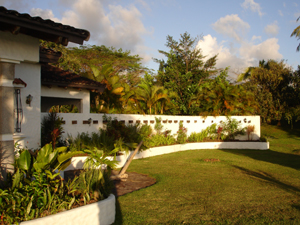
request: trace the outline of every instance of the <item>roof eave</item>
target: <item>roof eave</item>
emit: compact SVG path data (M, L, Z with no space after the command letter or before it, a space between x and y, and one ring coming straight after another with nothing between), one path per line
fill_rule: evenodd
M90 33L86 30L81 29L77 29L73 27L54 22L50 20L44 20L39 17L32 17L27 14L22 14L22 16L18 16L4 12L0 12L0 23L6 23L4 24L15 26L12 32L13 34L17 29L21 34L24 30L35 31L31 32L25 34L38 38L51 41L65 45L69 42L77 43L82 45L84 41L88 41L90 37Z

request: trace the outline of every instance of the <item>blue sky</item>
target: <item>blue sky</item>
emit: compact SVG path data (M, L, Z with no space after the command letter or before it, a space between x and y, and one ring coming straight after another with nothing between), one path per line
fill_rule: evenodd
M134 54L139 54L143 59L143 64L156 71L159 67L151 58L164 58L158 53L158 49L167 51L165 44L167 35L171 35L177 40L186 30L193 37L201 36L202 37L197 45L208 58L218 53L217 67L222 68L230 66L232 74L237 74L243 71L245 67L258 65L258 60L265 59L286 60L287 63L295 69L299 63L300 52L296 52L299 41L290 35L295 28L300 25L296 20L300 15L300 2L289 0L282 1L278 0L214 0L210 1L188 0L84 0L0 0L0 4L9 9L14 9L22 13L28 13L33 16L40 16L45 19L51 19L58 22L89 30L91 34L90 40L84 44L113 46L125 50L129 50Z

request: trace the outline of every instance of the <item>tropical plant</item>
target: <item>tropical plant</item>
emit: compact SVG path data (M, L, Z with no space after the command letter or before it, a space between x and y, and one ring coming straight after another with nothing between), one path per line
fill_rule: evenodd
M158 103L161 102L169 101L168 95L166 90L162 86L154 85L145 82L141 82L143 83L140 83L135 93L135 97L139 108L143 111L144 114L157 114L158 108Z
M179 130L177 132L177 143L181 144L186 143L187 139L187 127L186 129L183 125L183 123L184 122L180 121L179 126Z
M255 100L255 96L249 91L244 89L243 86L231 84L227 79L228 75L228 68L221 71L220 75L208 81L200 87L197 97L195 100L200 105L199 110L199 114L203 116L214 115L212 116L227 115L250 115L255 113L258 107Z
M154 128L157 134L161 134L162 128L163 130L163 125L161 123L162 120L161 117L157 118L156 116L155 119L155 123Z
M299 105L299 101L297 97L297 89L295 88L297 82L293 73L290 67L286 65L284 61L280 61L268 60L267 62L263 60L264 61L260 61L259 66L251 69L251 74L243 85L246 89L252 92L259 107L255 109L255 113L260 115L264 122L270 122L273 120L277 121L279 125L281 120L282 119L287 119L292 118L292 107Z
M222 132L225 136L226 135L225 139L230 140L234 140L237 135L244 135L245 133L245 129L247 128L241 128L241 126L238 120L234 119L230 118L232 117L227 117L227 119L226 121L222 123Z
M295 28L291 35L291 37L294 36L297 38L298 41L300 38L300 26L299 26ZM296 50L299 51L300 51L300 44L299 44ZM296 21L299 21L300 17L298 17Z
M188 142L202 142L209 139L214 140L217 138L216 134L216 130L217 124L215 123L210 126L209 126L205 129L204 129L200 132L192 132L190 136L188 138Z
M55 145L63 146L62 137L62 133L64 133L62 125L63 123L63 118L59 117L56 112L49 112L47 116L43 117L41 125L41 146L43 146L51 142ZM53 138L55 137L55 142L53 142ZM55 130L55 134L53 133Z
M252 137L251 132L252 134L255 130L255 125L248 125L246 129L247 134L248 138L248 140L252 140Z

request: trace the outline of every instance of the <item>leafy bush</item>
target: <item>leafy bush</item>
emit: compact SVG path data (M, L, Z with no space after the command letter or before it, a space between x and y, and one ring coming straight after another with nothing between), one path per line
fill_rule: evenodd
M247 134L248 138L248 140L252 140L252 136L251 133L253 133L255 129L255 126L253 125L248 125L246 129Z
M149 142L149 147L163 146L168 145L172 145L176 144L176 140L174 136L161 134L154 134L156 135L152 135L149 139L148 144Z
M163 128L163 125L161 123L162 119L159 117L160 118L155 117L155 124L154 128L157 133L160 134Z
M41 125L41 146L43 146L53 141L53 131L56 129L58 129L56 139L54 145L62 146L63 144L62 137L61 139L61 134L64 133L62 125L63 123L63 119L58 116L55 112L49 112L48 115L43 118Z
M228 140L234 140L237 135L244 135L245 133L245 129L247 128L242 128L240 127L240 123L235 119L230 118L232 117L227 117L227 121L222 125L222 133L226 136L225 139Z
M100 129L99 132L93 132L90 136L87 132L78 134L75 138L70 135L68 135L68 139L66 141L72 151L77 150L77 151L81 151L85 149L94 149L94 148L103 150L106 154L107 153L113 150L115 141L113 137L105 130Z
M177 143L181 144L186 143L187 137L187 127L186 129L183 125L183 123L184 122L180 121L179 126L179 130L177 132Z
M81 151L71 151L66 147L62 147L53 149L51 144L47 144L46 146L34 152L25 149L18 151L18 156L15 161L15 171L14 175L10 175L6 184L6 188L0 190L0 204L2 208L1 224L10 224L41 217L69 209L74 205L78 205L82 202L85 204L90 201L90 196L97 201L107 197L111 192L112 188L112 184L109 178L110 174L110 165L113 165L114 161L107 162L107 158L103 153L101 157L88 151L85 152L90 155L87 160L95 162L94 166L100 165L96 163L108 163L107 170L102 169L98 169L94 167L85 171L79 178L65 182L55 170L62 170L68 166L72 156L83 152Z
M215 140L216 138L216 127L217 125L215 123L198 133L196 132L192 132L190 136L188 138L188 142L202 142L208 139Z

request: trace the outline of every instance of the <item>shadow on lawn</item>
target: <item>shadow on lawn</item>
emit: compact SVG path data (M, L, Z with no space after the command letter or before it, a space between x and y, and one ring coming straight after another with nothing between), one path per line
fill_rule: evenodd
M276 186L286 191L300 196L300 189L291 185L284 183L275 178L271 175L265 172L261 171L257 172L249 170L245 168L237 166L233 166L233 167L242 171L246 174L256 179L258 179Z
M116 198L116 211L115 222L111 225L118 225L123 224L123 217L120 204L117 196L115 194Z
M292 130L289 124L284 124L280 126L272 125L265 125L261 128L266 127L268 128L266 129L261 129L266 131L262 133L267 137L271 139L276 139L280 138L281 135L285 132L287 133L287 137L290 138L295 139L299 139L300 135L300 126L294 127ZM276 136L274 136L270 134L274 134Z
M256 160L263 161L288 167L298 170L300 170L300 155L285 153L269 150L229 150L223 149L222 151L238 155L248 156L249 157Z

